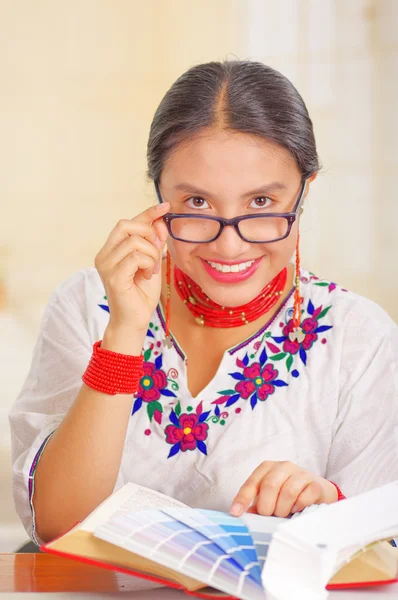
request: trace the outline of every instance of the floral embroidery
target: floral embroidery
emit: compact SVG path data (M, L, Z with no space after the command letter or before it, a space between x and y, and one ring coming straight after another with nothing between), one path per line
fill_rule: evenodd
M282 330L283 336L272 337L272 340L278 344L282 344L282 348L269 341L265 343L274 355L269 358L274 361L278 361L286 358L286 367L289 372L294 362L294 356L298 354L303 364L307 365L307 353L318 339L318 334L325 332L331 329L332 325L320 325L319 321L325 317L331 308L331 304L324 309L322 305L315 309L310 299L307 306L308 317L301 321L301 329L305 335L304 339L300 342L290 339L289 335L294 329L292 318Z
M157 356L154 363L149 362L153 350L153 346L145 351L143 367L144 374L140 381L139 388L136 394L136 398L133 406L132 415L139 411L144 403L146 402L148 418L151 423L153 418L157 423L161 424L163 411L163 406L160 401L161 396L172 398L176 398L176 394L168 388L169 382L174 392L179 389L177 382L173 380L178 376L178 372L174 369L170 369L167 375L162 368L162 355Z
M265 331L253 344L250 351L241 358L236 359L236 370L228 375L235 381L231 388L218 392L220 396L212 402L213 408L204 412L202 402L195 408L187 405L182 414L180 401L175 404L179 387L177 381L178 373L174 368L164 371L161 350L161 342L156 342L158 326L151 322L147 332L148 346L144 353L143 374L136 394L132 411L132 416L145 405L149 421L162 425L164 407L168 405L166 413L170 422L164 427L165 442L171 446L168 455L168 459L181 452L200 450L202 454L207 455L207 444L210 425L217 424L224 426L229 415L226 409L240 401L249 401L253 411L258 402L264 402L275 393L277 387L287 387L300 375L299 365L307 366L308 354L318 340L324 345L327 341L321 334L331 329L333 325L324 325L320 322L329 312L332 305L315 307L310 299L303 310L299 336L294 336L293 309L288 307L279 325L283 334L274 336L270 330ZM330 294L337 288L336 284L320 280L313 274L301 276L301 282L327 288ZM99 307L109 313L108 304L98 304ZM146 428L143 433L147 436L151 435L151 429ZM233 407L236 415L243 409Z
M306 283L314 282L314 285L320 287L327 287L329 293L333 292L338 287L336 283L323 280L316 276L311 272L309 272L309 276L303 275L301 275L300 280L301 282ZM347 292L347 290L343 288L339 288L344 292Z
M165 428L166 442L172 445L168 457L169 458L182 451L199 449L203 454L207 455L207 448L205 442L207 438L209 425L205 421L209 416L211 411L203 412L202 405L202 401L197 405L195 413L185 413L181 414L181 407L179 401L173 411L172 409L169 418L172 423Z
M246 401L250 396L250 403L253 410L259 400L264 401L275 392L275 387L281 387L289 385L285 381L278 379L279 371L270 363L266 364L268 357L265 347L258 360L249 365L249 358L247 353L243 359L236 358L236 365L244 371L231 373L229 374L238 382L233 390L224 390L218 393L223 395L211 403L214 404L224 404L227 408L242 398Z
M253 410L258 401L264 401L275 392L275 387L282 387L290 385L279 376L279 370L269 361L278 362L286 359L286 369L289 374L297 354L300 358L303 364L307 365L307 353L318 339L318 334L330 330L332 325L322 325L318 322L326 316L331 306L324 308L320 305L316 310L310 299L307 306L308 315L301 323L301 329L304 335L303 340L292 339L288 336L294 329L293 320L288 312L290 318L282 329L283 336L272 337L269 332L265 333L261 341L253 345L256 353L262 348L260 357L256 359L256 354L245 355L243 360L237 359L236 364L241 371L231 372L230 376L238 382L233 389L229 389L218 392L221 396L211 403L216 405L223 404L228 407L242 399L247 400L250 396L250 403ZM299 371L295 369L290 373L296 379L299 375ZM267 348L273 353L268 358ZM249 364L250 359L254 360ZM262 347L264 342L266 347Z

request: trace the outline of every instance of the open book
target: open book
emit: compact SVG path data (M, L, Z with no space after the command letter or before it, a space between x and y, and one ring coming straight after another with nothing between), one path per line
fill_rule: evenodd
M190 508L160 493L129 483L107 499L81 523L64 535L42 546L42 550L125 572L209 598L224 596L253 600L265 600L267 589L275 598L321 598L325 596L325 588L342 587L394 581L398 571L398 549L386 541L398 535L398 481L375 490L331 505L322 505L289 519L246 514L239 518L215 511Z

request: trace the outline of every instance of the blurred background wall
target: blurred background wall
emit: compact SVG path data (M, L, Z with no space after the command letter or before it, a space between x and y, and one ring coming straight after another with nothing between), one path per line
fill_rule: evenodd
M397 139L398 135L398 4L397 0L148 0L0 0L0 207L0 377L2 392L0 414L0 550L10 550L24 538L12 505L9 460L8 412L26 374L42 311L53 288L77 269L93 264L94 256L118 219L131 217L153 203L153 193L145 178L146 141L152 116L165 91L182 72L196 63L236 57L258 59L279 69L292 80L306 101L314 123L323 170L313 186L303 221L303 264L313 271L377 301L398 321L398 284L396 265L398 254L398 204L395 198L398 181Z

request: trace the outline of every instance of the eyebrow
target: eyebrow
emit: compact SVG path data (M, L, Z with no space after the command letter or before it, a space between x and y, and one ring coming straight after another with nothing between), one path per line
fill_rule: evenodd
M244 198L249 196L265 194L276 191L281 190L286 190L287 186L281 182L275 181L268 184L265 184L255 189L245 193L242 197ZM211 197L212 194L202 189L197 188L197 187L187 183L182 182L173 187L174 189L185 192L200 195Z

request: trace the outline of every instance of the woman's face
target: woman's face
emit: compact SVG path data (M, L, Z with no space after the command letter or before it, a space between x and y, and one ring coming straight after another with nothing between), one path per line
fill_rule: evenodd
M293 210L300 194L302 183L301 174L292 155L284 148L256 136L219 130L207 130L176 147L167 160L161 175L160 190L163 200L170 202L170 212L190 215L219 216L229 219L242 215L289 212ZM289 263L295 249L298 224L296 220L288 237L278 242L254 244L241 239L233 227L226 227L216 241L204 243L187 243L168 238L168 248L175 264L198 284L211 299L218 304L232 307L248 303ZM239 265L239 273L228 273L232 265Z

